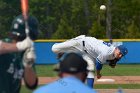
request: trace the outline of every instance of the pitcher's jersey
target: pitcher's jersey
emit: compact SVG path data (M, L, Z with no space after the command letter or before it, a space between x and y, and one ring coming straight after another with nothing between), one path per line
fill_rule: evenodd
M22 57L23 53L7 53L9 54L4 54L0 55L0 93L19 93L19 92L21 85L21 80L23 76L24 71L22 63Z
M96 59L97 60L102 64L106 62L106 60L111 60L115 58L114 55L114 53L113 53L115 49L116 48L112 45L101 40L97 39L93 37L89 37L84 35L79 35L81 36L78 36L74 38L61 43L55 43L52 48L53 52L58 53L56 54L61 53L75 52L78 53L82 55L88 55L88 57L89 57L94 60L93 61Z
M114 55L114 53L113 53L115 49L115 47L109 43L103 41L95 38L93 37L85 37L84 42L85 40L85 48L86 50L89 54L91 56L94 58L96 58L96 60L97 60L102 64L106 62L106 60L110 60L115 58Z

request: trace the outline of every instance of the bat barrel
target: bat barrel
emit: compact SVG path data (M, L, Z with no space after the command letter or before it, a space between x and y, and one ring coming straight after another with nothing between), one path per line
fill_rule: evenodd
M28 17L28 15L27 17L28 13L28 0L21 0L21 7L23 16L26 21Z

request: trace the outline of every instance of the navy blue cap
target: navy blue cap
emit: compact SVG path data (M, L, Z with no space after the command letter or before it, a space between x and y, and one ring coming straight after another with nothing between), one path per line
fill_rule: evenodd
M122 45L120 45L116 47L120 50L120 51L123 56L124 56L128 53L128 49L124 46Z
M83 72L87 71L87 63L83 58L82 56L76 53L67 53L63 54L62 58L60 60L58 67L53 70L57 71L70 73L74 73Z

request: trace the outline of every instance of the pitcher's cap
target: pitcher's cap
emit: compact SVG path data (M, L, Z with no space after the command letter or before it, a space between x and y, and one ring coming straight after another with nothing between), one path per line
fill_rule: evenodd
M122 45L117 46L118 50L119 49L123 56L124 56L128 53L128 49L124 46Z

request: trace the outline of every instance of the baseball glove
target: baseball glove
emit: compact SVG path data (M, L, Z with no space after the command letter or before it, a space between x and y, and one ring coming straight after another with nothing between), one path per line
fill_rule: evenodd
M115 67L117 63L120 59L114 58L116 59L110 60L106 60L109 62L109 66L113 68L115 68Z
M65 53L58 53L57 55L57 59L60 59L63 55Z

